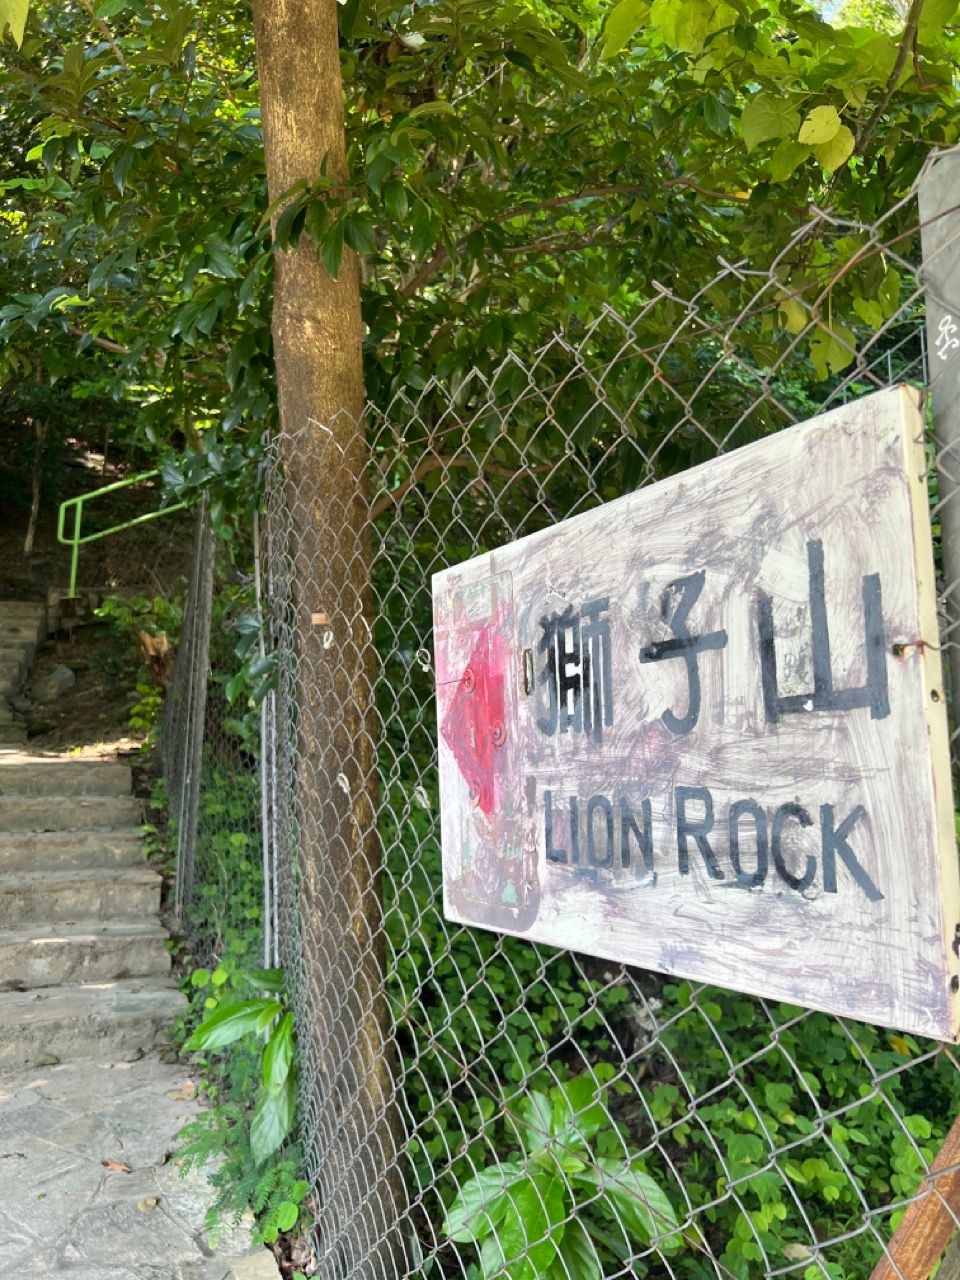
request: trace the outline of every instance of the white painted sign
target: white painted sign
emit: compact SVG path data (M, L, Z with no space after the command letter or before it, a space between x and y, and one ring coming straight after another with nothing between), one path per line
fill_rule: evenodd
M940 1038L956 1038L960 1005L960 893L921 423L913 391L899 388L873 395L439 574L434 589L445 910L453 920Z

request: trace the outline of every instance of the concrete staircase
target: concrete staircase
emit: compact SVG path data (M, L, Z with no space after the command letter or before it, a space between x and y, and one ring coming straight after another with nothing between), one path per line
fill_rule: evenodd
M186 1003L171 979L166 934L159 921L161 879L144 861L140 841L140 809L131 794L130 767L116 761L89 761L31 754L25 750L26 731L9 704L28 675L35 649L45 635L45 606L0 601L0 1071L71 1059L129 1060L140 1056Z

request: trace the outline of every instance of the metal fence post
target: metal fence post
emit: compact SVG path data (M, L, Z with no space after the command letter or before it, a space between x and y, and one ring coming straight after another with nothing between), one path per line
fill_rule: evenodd
M183 664L176 674L178 679L187 679L186 706L186 737L183 744L185 758L176 771L180 786L179 806L170 810L178 812L177 837L177 876L176 913L181 917L193 891L194 865L200 798L214 575L214 542L205 499L198 512L195 545L195 567L188 604L192 625L182 647Z
M918 187L923 257L922 278L925 286L927 346L938 481L938 510L941 528L944 624L942 633L946 654L954 722L960 697L960 490L960 154L953 152L930 161Z

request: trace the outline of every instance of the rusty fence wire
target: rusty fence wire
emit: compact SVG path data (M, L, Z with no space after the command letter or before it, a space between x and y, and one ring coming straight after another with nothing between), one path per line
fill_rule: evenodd
M830 298L848 272L815 278L791 293L779 263L720 262L708 283L664 282L627 317L609 309L531 351L511 352L449 386L434 382L369 407L364 421L313 422L273 443L258 547L267 622L263 652L274 682L263 704L259 805L269 815L266 913L287 974L299 1032L300 1137L309 1167L312 1273L326 1280L408 1277L572 1280L788 1276L842 1280L907 1276L889 1242L920 1213L931 1269L956 1228L957 1143L943 1145L960 1107L960 1074L953 1046L451 923L442 914L431 574L885 386L906 381L923 391L945 656L956 648L949 563L943 512L957 498L948 439L933 431L928 390L953 375L949 297L928 344L926 298L937 265L924 261L914 192L868 227L816 212L795 238L829 247L844 236L898 293L885 319L861 306L862 322L835 322Z

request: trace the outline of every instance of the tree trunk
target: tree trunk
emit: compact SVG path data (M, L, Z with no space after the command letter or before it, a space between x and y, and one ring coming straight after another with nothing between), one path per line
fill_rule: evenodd
M24 544L24 556L30 556L34 548L42 491L43 463L45 444L49 423L44 419L37 419L35 426L35 454L33 462L32 485L32 501Z
M314 1164L320 1273L329 1280L384 1280L407 1273L398 1242L401 1201L383 966L384 942L380 889L380 853L376 825L376 739L370 596L369 514L364 481L367 453L361 418L364 404L358 262L346 251L337 280L328 275L308 237L276 257L272 328L279 398L284 495L292 537L296 642L296 825L301 854L300 922L309 1013L299 1027L311 1133L307 1152ZM301 180L312 182L322 173L343 177L345 151L336 0L252 0L269 192L273 204Z

